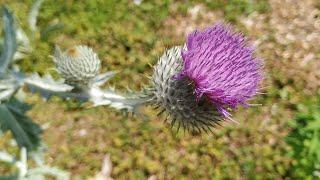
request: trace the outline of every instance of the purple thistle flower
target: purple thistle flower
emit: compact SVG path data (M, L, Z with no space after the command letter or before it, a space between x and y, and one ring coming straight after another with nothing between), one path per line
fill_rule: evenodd
M257 93L259 84L262 78L260 61L253 56L253 48L245 44L245 39L241 34L233 33L228 26L217 24L202 31L196 31L188 36L187 42L185 47L178 46L170 49L163 54L154 68L153 81L153 87L151 90L151 103L155 104L157 108L161 108L162 112L166 112L171 118L171 125L178 124L178 130L181 125L186 129L196 131L209 130L225 118L232 120L230 116L229 110L237 108L239 105L248 106L247 101Z
M184 62L184 65L182 70L178 77L187 77L194 85L196 98L199 99L203 96L207 97L216 107L218 111L226 117L230 116L227 110L229 108L235 109L239 105L248 106L247 101L257 93L259 84L262 78L261 71L260 73L261 66L260 61L253 56L254 48L245 44L245 40L242 34L232 32L231 28L219 23L202 31L195 31L188 36L186 46L187 46L187 50L182 51L182 58Z

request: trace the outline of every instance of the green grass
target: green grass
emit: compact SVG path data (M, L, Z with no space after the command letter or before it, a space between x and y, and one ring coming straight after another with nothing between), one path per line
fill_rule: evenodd
M288 152L289 156L294 158L293 166L290 172L295 177L312 179L314 172L320 170L320 150L319 152L320 144L320 114L319 93L315 98L309 99L303 104L299 104L297 107L298 111L295 117L292 121L289 121L289 125L292 129L291 133L285 139L292 148L292 151Z
M155 175L162 179L202 178L207 177L223 178L242 177L250 179L280 179L289 175L292 159L285 155L290 148L283 139L289 131L285 124L292 116L292 111L296 108L284 100L290 97L283 84L277 85L276 73L272 77L272 85L265 90L268 95L262 95L254 102L263 104L263 106L249 109L241 109L234 116L241 124L225 123L223 127L219 127L214 130L214 134L194 135L181 132L177 135L163 121L164 117L155 117L156 111L149 108L143 109L149 118L145 120L137 118L127 118L112 109L102 107L91 109L68 107L68 103L55 99L45 102L35 95L27 99L36 105L30 114L39 124L50 123L50 127L45 131L43 138L49 147L47 157L49 164L62 168L71 172L74 177L84 178L92 176L100 170L103 157L108 152L111 156L111 160L114 166L112 176L117 179L134 178L139 179ZM188 9L201 1L177 1L165 0L145 1L139 6L134 5L131 1L119 1L113 0L103 1L87 0L89 1L60 0L58 1L45 1L41 9L39 19L39 29L45 29L51 22L60 21L64 27L49 35L43 42L38 34L34 43L36 51L29 57L19 63L25 71L52 72L53 63L49 56L52 52L55 43L65 48L78 44L85 44L91 46L98 53L103 65L103 70L120 70L119 74L109 83L122 90L127 86L137 90L144 84L148 83L146 75L151 75L153 69L147 64L154 64L165 49L175 43L164 35L165 21L178 15L186 15ZM233 0L229 3L225 1L208 1L202 2L210 9L222 11L226 20L237 24L241 15L247 15L255 11L259 13L268 12L268 5L266 1L253 1L253 4L243 0ZM1 0L15 12L20 20L24 20L32 1L28 0ZM83 137L77 133L83 128L89 133ZM21 21L23 27L26 27L25 21ZM277 73L277 66L273 72Z

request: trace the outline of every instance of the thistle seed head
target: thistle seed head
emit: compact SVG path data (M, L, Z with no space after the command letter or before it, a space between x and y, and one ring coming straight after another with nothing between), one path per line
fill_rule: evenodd
M68 83L72 85L87 86L90 84L93 78L97 76L100 70L101 63L96 53L90 48L86 46L78 45L80 46L75 46L69 49L64 52L63 53L57 45L55 51L53 58L58 71L66 81Z
M172 126L177 123L179 129L181 125L185 129L195 131L210 131L211 126L212 127L222 119L220 114L216 111L213 105L203 97L204 98L197 99L194 93L194 87L187 78L182 78L176 79L175 76L180 73L183 65L183 62L181 54L182 46L176 46L165 52L160 58L157 64L154 68L154 73L152 78L153 82L153 89L152 94L153 98L153 102L157 107L161 108L161 112L167 112L168 116L170 116Z

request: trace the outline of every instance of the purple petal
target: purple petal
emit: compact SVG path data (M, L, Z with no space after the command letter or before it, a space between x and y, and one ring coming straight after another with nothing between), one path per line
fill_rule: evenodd
M181 52L181 54L184 61L184 66L181 72L177 77L187 77L195 84L195 93L198 99L202 96L206 96L217 108L225 116L227 116L227 108L235 108L239 105L247 105L246 101L253 97L257 93L259 84L262 79L260 61L255 58L253 54L254 48L245 44L245 40L242 34L232 32L230 27L224 25L220 23L201 31L196 31L190 34L187 39L187 50Z

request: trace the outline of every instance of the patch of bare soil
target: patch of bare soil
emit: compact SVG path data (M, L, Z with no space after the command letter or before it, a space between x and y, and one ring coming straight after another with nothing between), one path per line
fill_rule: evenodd
M203 5L199 4L194 6L194 7L189 9L186 16L180 15L176 15L175 17L171 17L167 19L164 23L165 28L163 33L168 37L170 37L175 42L180 41L185 38L188 34L192 32L196 29L201 29L213 24L213 23L217 21L222 20L223 14L221 11L211 11Z

